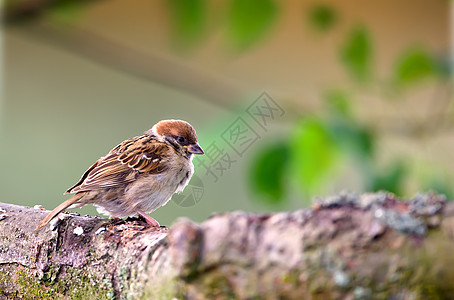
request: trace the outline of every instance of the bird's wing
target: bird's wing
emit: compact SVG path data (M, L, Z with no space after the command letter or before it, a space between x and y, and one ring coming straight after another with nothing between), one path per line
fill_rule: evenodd
M143 135L126 140L111 150L108 154L97 161L84 173L79 181L65 193L71 193L83 191L97 190L114 187L134 181L141 173L156 174L163 172L168 168L169 151L173 151L170 147L164 143L156 141L151 137L147 135Z

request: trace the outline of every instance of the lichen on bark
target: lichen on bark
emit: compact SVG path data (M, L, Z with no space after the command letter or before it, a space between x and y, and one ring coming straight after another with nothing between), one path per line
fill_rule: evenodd
M450 299L454 297L454 204L435 194L421 194L408 201L403 201L390 194L382 193L360 195L342 193L336 196L318 199L310 209L262 215L234 212L215 215L200 225L183 218L170 227L151 227L138 219L119 221L73 215L63 215L60 222L37 232L33 229L45 213L41 210L6 204L0 204L5 216L0 222L0 296L13 298L120 299L370 299Z

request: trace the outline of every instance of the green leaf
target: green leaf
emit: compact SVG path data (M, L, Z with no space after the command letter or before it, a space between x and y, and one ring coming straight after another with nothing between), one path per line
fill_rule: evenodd
M271 27L276 18L277 12L277 6L273 0L231 0L231 4L228 22L228 31L229 37L234 47L240 50L242 50L250 47L264 37Z
M318 4L314 6L309 10L308 18L310 25L317 30L321 32L325 32L333 28L336 23L338 18L335 10L331 7L327 5L323 4Z
M371 129L362 125L357 122L351 108L351 98L349 94L341 90L332 89L325 93L323 98L331 112L330 117L327 121L327 127L337 144L341 146L346 152L356 158L360 158L362 163L364 158L371 160L374 150L374 136Z
M370 35L366 28L362 26L358 26L351 30L344 45L341 50L341 59L347 70L353 78L361 82L363 82L369 79L371 75L372 48Z
M291 153L295 168L296 176L300 184L306 192L311 193L319 186L332 169L336 160L337 146L334 140L326 128L319 119L305 119L297 127L291 139Z
M406 86L412 84L419 83L421 80L426 79L436 74L438 69L435 61L430 54L422 49L418 48L412 48L405 51L399 58L395 63L393 79L394 84L398 87Z
M329 90L323 95L323 99L328 106L328 108L335 114L347 118L352 118L351 105L351 101L350 97L346 92L339 90Z
M454 200L454 190L452 186L452 178L449 178L449 176L439 177L441 176L434 176L426 181L424 185L426 190L430 190L435 191L438 193L444 194L450 200Z
M355 158L361 159L371 159L373 155L374 151L374 136L370 129L357 124L350 120L338 118L334 118L329 121L329 130L338 145L342 146L347 152Z
M280 144L273 145L265 149L256 156L252 164L250 175L251 186L259 195L264 195L267 202L273 204L281 202L285 195L285 171L286 171L289 159L289 150L286 143L278 143Z
M68 0L61 0L55 2L50 8L48 12L48 16L53 20L60 23L67 24L71 24L77 21L80 17L84 8L87 3L82 1Z
M169 0L168 2L170 6L172 16L174 40L178 46L185 47L191 46L201 38L205 32L206 24L206 4L204 0Z
M402 195L403 190L404 178L407 172L407 167L403 162L399 161L394 163L393 166L381 174L377 174L373 176L369 190L376 191L383 190L391 192L397 195Z

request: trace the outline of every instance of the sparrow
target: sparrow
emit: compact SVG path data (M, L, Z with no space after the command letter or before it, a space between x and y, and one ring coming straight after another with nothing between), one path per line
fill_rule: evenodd
M159 226L159 223L147 214L154 211L168 202L174 193L183 191L194 172L192 160L194 154L205 154L198 142L196 132L190 124L181 120L161 120L142 135L127 139L115 147L106 155L100 158L86 170L77 183L68 189L65 193L76 193L74 195L59 205L38 224L36 230L41 229L66 208L75 208L90 204L95 205L100 213L113 217L120 218L139 215L145 218L146 222L154 226Z

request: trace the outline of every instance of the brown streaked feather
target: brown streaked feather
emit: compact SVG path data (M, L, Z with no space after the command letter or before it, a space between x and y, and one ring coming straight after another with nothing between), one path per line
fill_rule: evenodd
M39 230L45 226L54 218L61 212L70 206L76 203L79 199L83 197L85 193L80 193L75 195L74 195L62 203L53 210L42 220L40 222L35 229L35 230Z
M67 190L66 190L64 194L66 194L71 193L74 188L82 184L85 180L91 171L97 166L98 162L97 160L93 165L88 168L81 177L80 180Z
M110 151L107 155L101 158L90 167L82 176L78 183L66 191L71 193L84 191L97 190L114 187L134 181L141 173L156 174L163 172L167 169L167 165L169 146L161 142L159 142L146 135L143 135L126 140Z

